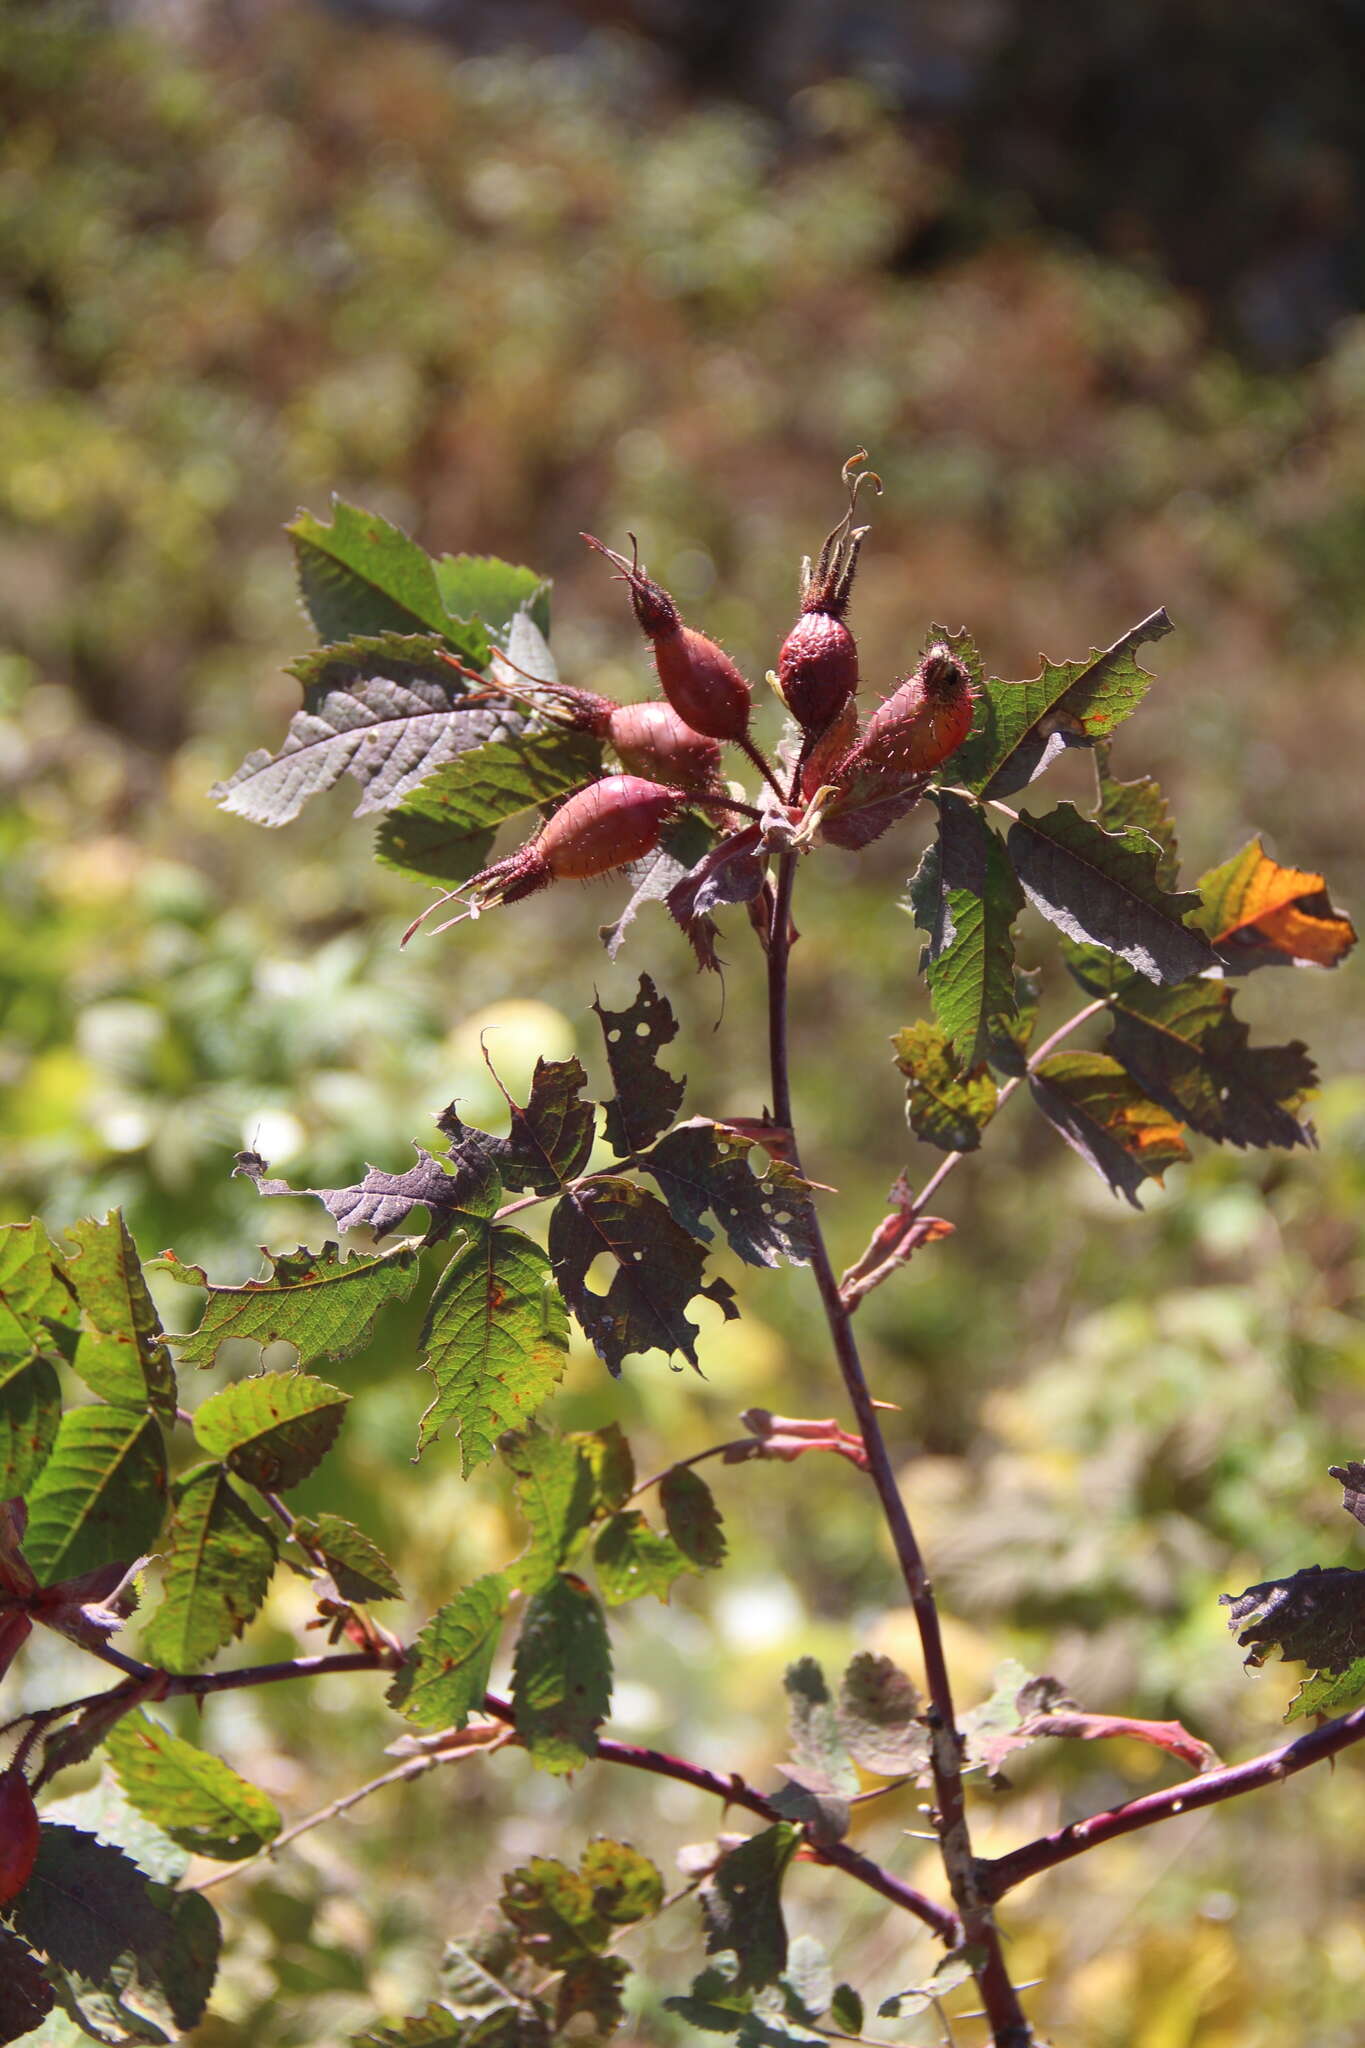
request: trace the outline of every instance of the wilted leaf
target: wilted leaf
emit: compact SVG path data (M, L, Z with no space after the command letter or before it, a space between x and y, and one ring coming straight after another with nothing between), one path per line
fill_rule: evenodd
M1105 946L1154 982L1163 984L1184 981L1217 964L1205 936L1182 921L1200 902L1193 892L1169 892L1157 879L1162 850L1140 829L1107 832L1065 802L1043 817L1021 815L1010 828L1006 846L1018 878L1034 907L1073 940Z
M672 1008L648 974L641 974L636 999L626 1010L608 1011L595 999L593 1007L601 1028L615 1096L604 1104L606 1139L618 1156L627 1156L647 1145L672 1123L685 1095L685 1080L676 1079L658 1064L657 1052L677 1036L678 1026Z
M1285 1579L1258 1583L1238 1595L1221 1594L1219 1603L1230 1607L1229 1628L1236 1634L1239 1645L1248 1650L1246 1665L1261 1666L1277 1647L1285 1661L1302 1662L1315 1672L1340 1676L1365 1656L1365 1572L1343 1567L1327 1568L1315 1565L1304 1568Z
M596 1751L596 1731L609 1713L611 1690L611 1657L602 1609L585 1582L570 1573L558 1573L528 1603L514 1658L512 1696L517 1731L537 1767L556 1773L574 1771Z
M790 2014L798 2019L813 2021L829 2006L834 1990L833 1974L826 1951L821 1943L810 1935L800 1935L790 1942L787 1966L779 1983Z
M726 1545L721 1518L710 1489L695 1471L688 1467L675 1466L666 1473L660 1484L660 1500L669 1534L679 1549L698 1569L714 1569L724 1561Z
M1035 1676L1016 1660L1007 1659L996 1669L992 1696L958 1717L964 1741L964 1762L983 1765L992 1776L997 1775L1006 1756L1035 1738L1029 1726L1036 1716L1075 1705L1057 1679Z
M1351 1461L1343 1465L1329 1467L1329 1475L1338 1481L1343 1489L1342 1507L1354 1519L1365 1527L1365 1465L1358 1461Z
M595 1954L567 1964L560 1979L555 2008L557 2024L565 2028L578 2013L590 2015L598 2035L615 2031L625 2017L622 1989L631 1967L623 1958Z
M112 1766L131 1804L188 1851L222 1861L236 1861L255 1853L277 1835L282 1825L280 1813L267 1794L246 1782L226 1763L176 1736L139 1710L126 1715L110 1733L106 1745Z
M1113 1030L1106 1047L1147 1095L1204 1136L1238 1146L1311 1145L1312 1129L1294 1114L1316 1085L1316 1070L1302 1041L1267 1047L1251 1047L1247 1025L1233 1015L1233 994L1222 981L1205 979L1162 991L1135 977L1126 977L1111 994Z
M159 1422L144 1409L128 1409L98 1404L69 1409L63 1414L52 1453L29 1491L25 1556L42 1583L49 1586L119 1559L126 1564L152 1548L165 1516L167 1483L164 1438Z
M923 1721L924 1704L914 1682L887 1657L864 1651L853 1657L842 1678L836 1717L841 1737L853 1759L867 1771L890 1777L921 1774L927 1768L929 1757L929 1733Z
M242 1633L263 1599L276 1562L276 1541L272 1530L250 1511L221 1464L205 1463L192 1468L176 1485L174 1514L164 1555L163 1599L148 1624L143 1644L149 1658L171 1672L196 1672L215 1651Z
M169 1916L156 1905L148 1879L124 1852L72 1827L46 1822L41 1829L37 1862L27 1885L8 1910L15 1931L29 1944L63 1968L96 1985L106 1979L119 1957L126 1953L154 1960L169 1936Z
M792 1780L811 1789L850 1796L859 1790L858 1774L849 1755L841 1725L820 1664L814 1657L804 1656L786 1667L783 1680L788 1702L790 1760L781 1767Z
M317 1517L297 1517L291 1533L297 1542L319 1555L329 1571L341 1599L357 1605L401 1596L402 1589L387 1559L369 1537L353 1523L335 1514L325 1513Z
M1322 875L1279 866L1265 851L1260 839L1253 839L1237 856L1201 877L1198 887L1202 906L1194 921L1209 935L1227 971L1241 974L1259 966L1312 964L1335 968L1355 946L1356 934L1350 919L1333 909Z
M593 1555L599 1586L608 1605L615 1606L649 1593L666 1602L672 1585L679 1576L695 1568L670 1537L652 1529L641 1511L629 1509L620 1511L604 1523L596 1539Z
M455 883L468 879L486 864L498 828L519 819L528 838L540 824L540 808L590 783L602 772L602 746L588 735L558 726L549 731L508 734L496 739L481 738L411 790L402 806L391 806L378 831L374 850L379 863L416 880Z
M407 1299L419 1274L417 1251L407 1247L382 1255L353 1253L343 1256L331 1240L314 1252L301 1245L294 1254L265 1254L272 1268L268 1278L230 1287L210 1283L201 1268L183 1264L168 1252L154 1266L183 1285L206 1288L208 1297L196 1331L174 1338L182 1363L207 1369L215 1364L222 1343L240 1337L263 1347L280 1340L294 1345L301 1366L323 1357L338 1359L351 1355L366 1342L377 1313L389 1302Z
M945 791L939 796L939 837L926 851L911 885L910 899L917 924L930 935L923 959L935 1018L949 1038L961 1065L971 1069L986 1057L994 1038L1006 1030L1017 1013L1012 926L1025 901L1001 841L986 823L979 807Z
M1173 630L1165 610L1158 610L1104 651L1092 650L1088 660L1053 664L1044 659L1039 677L1023 682L986 681L979 694L973 731L952 761L952 779L987 797L1000 798L1033 782L1067 747L1088 746L1107 737L1140 704L1153 678L1134 661L1135 650Z
M970 1981L985 1961L985 1950L977 1946L965 1946L953 1950L943 1957L923 1984L910 1988L883 2001L878 2008L878 2017L907 2017L923 2011Z
M174 1369L143 1274L141 1262L121 1214L115 1210L101 1223L89 1218L72 1226L64 1233L74 1248L65 1265L81 1310L80 1330L71 1364L95 1394L113 1404L129 1407L145 1402L164 1417L175 1414L177 1395Z
M419 1633L387 1695L388 1701L418 1726L431 1729L464 1728L470 1714L482 1708L492 1662L508 1605L508 1585L502 1574L489 1574L476 1580L437 1612Z
M1111 1188L1139 1208L1137 1191L1145 1177L1160 1181L1166 1168L1189 1157L1179 1126L1168 1111L1144 1095L1116 1060L1105 1054L1062 1053L1043 1061L1029 1077L1034 1102L1061 1137Z
M267 1373L231 1384L208 1398L194 1414L194 1432L199 1445L249 1484L270 1491L283 1491L301 1482L321 1461L337 1437L351 1396L306 1373Z
M708 1953L734 1950L739 1966L734 1981L734 1990L757 1989L774 1981L787 1965L788 1944L781 1906L781 1883L800 1840L798 1830L784 1821L758 1833L727 1854L700 1892Z
M484 1134L467 1132L452 1107L437 1118L438 1127L453 1140L449 1148L453 1171L448 1171L416 1143L419 1164L399 1176L370 1167L361 1183L338 1189L293 1188L284 1180L267 1178L268 1166L258 1153L238 1153L233 1172L250 1178L262 1197L312 1195L322 1201L344 1232L364 1227L380 1239L403 1226L416 1206L426 1206L432 1219L425 1242L436 1242L447 1236L465 1214L481 1218L496 1204L497 1192Z
M433 1293L419 1342L426 1355L423 1364L435 1383L436 1396L421 1418L418 1452L434 1440L444 1422L457 1418L464 1475L492 1456L499 1436L510 1428L524 1428L562 1375L568 1348L568 1319L562 1300L552 1284L548 1257L528 1236L508 1225L495 1225L479 1232L450 1260Z
M712 1120L697 1118L669 1132L639 1158L638 1165L657 1181L675 1218L690 1235L709 1241L713 1233L700 1220L709 1209L720 1224L731 1248L746 1264L775 1267L783 1259L795 1265L808 1263L813 1247L815 1222L809 1184L788 1162L768 1158L762 1176L754 1174L750 1162L755 1142Z
M710 913L719 908L756 899L763 887L767 867L760 851L760 827L751 825L720 840L670 889L666 900L671 914L690 940L701 968L718 971L720 963L715 948L716 927Z
M982 1131L994 1113L997 1100L996 1084L984 1064L964 1072L945 1032L922 1020L892 1036L897 1065L907 1080L907 1116L915 1136L945 1151L970 1151L978 1148Z
M565 1301L612 1374L619 1374L624 1357L656 1348L670 1355L677 1350L694 1366L697 1328L682 1312L698 1293L707 1293L729 1316L732 1293L721 1280L703 1286L704 1252L658 1200L625 1179L600 1175L565 1196L554 1206L549 1229L549 1255ZM605 1253L617 1268L605 1296L586 1283L595 1260Z

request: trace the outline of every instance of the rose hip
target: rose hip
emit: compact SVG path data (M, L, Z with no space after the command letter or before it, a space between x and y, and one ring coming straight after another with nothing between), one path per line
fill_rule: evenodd
M695 732L717 740L743 743L748 737L751 702L750 687L730 657L715 642L683 623L673 598L639 568L638 555L629 561L594 537L583 533L586 542L616 564L628 584L638 623L653 646L656 666L663 693L682 721Z
M859 679L857 645L845 622L861 544L869 528L852 526L859 488L870 482L879 493L882 480L869 470L854 475L855 466L867 457L862 449L844 465L843 478L849 489L849 506L843 518L826 538L815 566L808 559L803 563L799 616L780 649L776 684L786 706L809 739L824 732L856 692Z
M13 1900L26 1885L35 1864L39 1842L39 1819L27 1780L21 1769L11 1768L0 1774L0 1907Z
M612 707L605 734L629 774L678 789L701 792L715 785L721 761L721 743L690 728L668 702L652 701Z
M927 774L939 766L966 740L973 718L973 694L969 673L945 643L936 643L927 651L916 670L873 713L862 736L839 765L835 779L843 784L853 772L881 769L890 774Z

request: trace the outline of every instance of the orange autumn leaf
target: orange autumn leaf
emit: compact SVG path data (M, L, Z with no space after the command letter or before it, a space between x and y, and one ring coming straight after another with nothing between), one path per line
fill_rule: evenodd
M1334 968L1354 946L1357 937L1350 919L1334 909L1321 874L1281 866L1266 853L1259 839L1254 839L1236 857L1202 877L1199 887L1203 908L1195 921L1203 928L1235 972L1266 964L1313 964Z

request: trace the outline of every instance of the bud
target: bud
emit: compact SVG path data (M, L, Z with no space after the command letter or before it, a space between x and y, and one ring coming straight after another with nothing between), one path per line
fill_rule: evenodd
M587 543L615 563L629 586L637 621L653 645L660 685L670 705L692 731L722 741L744 742L748 734L750 714L750 687L728 655L713 641L683 624L672 597L639 569L637 553L630 562L589 534L581 535Z
M721 761L721 746L716 739L697 732L687 725L669 703L654 701L612 707L606 733L624 767L632 775L682 790L702 792L715 785Z
M0 1774L0 1906L8 1904L23 1890L33 1870L39 1844L39 1820L31 1792L22 1770L11 1768Z

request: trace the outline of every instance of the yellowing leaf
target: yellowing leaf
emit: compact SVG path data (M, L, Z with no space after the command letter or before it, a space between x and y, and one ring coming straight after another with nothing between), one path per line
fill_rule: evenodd
M1268 855L1259 839L1253 839L1237 856L1200 878L1199 889L1203 907L1193 921L1206 931L1232 971L1244 972L1258 966L1308 964L1335 968L1356 945L1356 932L1349 918L1334 909L1321 874L1281 866Z

